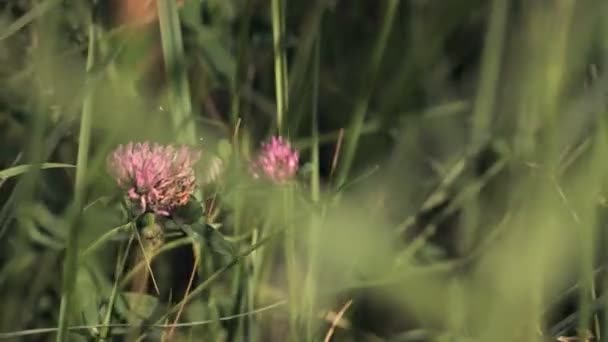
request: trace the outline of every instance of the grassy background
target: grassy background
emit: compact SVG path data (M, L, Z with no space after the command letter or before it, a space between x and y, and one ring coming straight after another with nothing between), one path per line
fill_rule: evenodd
M0 339L31 341L143 340L206 341L553 341L569 336L606 340L608 329L605 260L607 142L605 121L607 108L608 6L604 1L440 0L196 0L118 1L4 0L0 10ZM106 155L119 143L144 140L198 145L205 155L196 172L201 183L196 196L205 205L204 218L185 230L163 221L164 239L153 246L141 246L136 238L143 227L128 216L120 206L119 195L105 169ZM284 187L251 181L247 163L262 141L275 133L289 138L302 154L298 179ZM138 269L150 269L153 279L142 293L131 286ZM205 182L214 168L214 155L222 159L222 173L212 182ZM140 248L152 248L152 263L136 263Z

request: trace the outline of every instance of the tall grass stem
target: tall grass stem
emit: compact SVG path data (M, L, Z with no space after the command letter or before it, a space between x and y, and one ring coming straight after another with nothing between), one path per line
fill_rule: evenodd
M400 0L388 0L386 6L382 21L382 26L378 38L375 43L369 63L367 76L361 86L359 95L356 101L351 121L345 141L345 144L339 169L336 179L337 187L341 187L346 181L353 163L369 104L371 97L376 85L376 80L387 45L390 34L392 30Z
M287 75L287 71L285 50L284 41L285 43L284 28L284 4L282 0L272 0L271 7L272 26L273 36L274 63L275 81L276 115L276 120L277 130L279 135L283 134L283 122L288 104Z
M78 267L78 246L80 230L81 214L81 210L84 202L85 190L85 184L87 172L93 111L94 91L94 82L91 82L90 75L95 63L96 47L96 30L95 23L91 21L89 28L89 45L87 61L87 70L85 95L81 117L75 179L73 208L74 212L74 218L71 223L69 228L63 274L63 281L59 316L58 333L55 341L61 342L67 340L67 336L69 321L68 317L71 307L72 295L74 289Z

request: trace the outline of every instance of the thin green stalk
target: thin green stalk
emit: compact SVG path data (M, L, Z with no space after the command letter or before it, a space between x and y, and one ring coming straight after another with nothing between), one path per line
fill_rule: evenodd
M245 312L234 315L219 317L216 319L209 319L191 322L172 324L174 323L160 324L139 324L135 327L161 329L166 329L175 327L184 328L210 325L215 324L219 321L224 322L239 318L251 316L272 310L287 304L287 300L280 300L271 304ZM68 330L76 332L86 332L92 329L110 328L114 329L112 336L126 335L134 326L132 323L116 323L105 325L100 324L96 325L88 325L70 326ZM58 328L36 328L17 331L0 333L0 339L14 339L29 336L46 334L56 332Z
M82 254L83 257L89 256L90 254L94 252L104 244L118 234L131 231L133 223L129 221L129 223L116 227L103 234L100 238L93 242L90 246L86 248Z
M29 24L37 18L43 16L47 12L53 8L54 6L58 5L62 2L58 0L47 0L33 6L32 9L25 13L25 14L15 21L4 30L0 34L0 41L4 40L10 37L14 34L18 32Z
M390 33L391 33L400 0L388 0L379 37L375 44L371 58L369 62L369 71L364 83L362 83L353 114L353 118L347 133L338 174L336 179L338 188L345 183L353 163L359 139L361 134L372 93L376 84L376 80L384 54Z
M194 116L191 100L190 88L188 77L179 15L177 6L175 0L156 0L161 34L161 42L169 95L169 104L170 108L174 134L178 143L196 145L198 141ZM201 190L197 189L194 194L197 198L203 199L203 195Z
M489 29L486 35L482 59L481 72L473 114L473 148L482 143L490 135L490 126L491 114L494 106L502 56L508 11L509 0L493 0L492 5Z
M254 307L255 303L255 296L259 288L263 288L263 281L268 278L269 268L272 262L265 262L271 260L269 257L275 249L274 245L270 245L265 248L252 252L250 260L253 268L250 281L250 293L249 291L250 299L249 308ZM250 246L255 246L260 241L266 237L272 235L270 223L267 219L260 227L254 228L254 232ZM254 341L258 339L258 330L254 329L257 327L252 325L251 328L250 336L252 336Z
M164 244L159 248L153 251L153 252L148 258L148 260L153 260L157 256L165 252L187 245L191 245L191 237L186 237L184 238L180 238ZM119 288L125 288L140 271L144 268L148 266L145 260L141 260L138 264L131 268L127 274L123 278L120 283Z
M311 134L312 138L311 157L312 170L311 181L311 198L314 203L318 203L320 199L319 150L318 113L319 74L320 68L320 43L321 37L320 34L315 43L315 51L313 68L312 93L312 109L311 122L312 130ZM309 341L313 340L315 318L314 320L316 291L315 282L317 278L317 272L318 252L316 247L319 235L319 229L321 223L317 212L313 211L311 220L309 246L309 266L306 281L306 293L305 297L306 303L306 340Z
M589 310L589 306L598 300L598 295L595 282L595 272L594 268L595 258L598 252L595 244L598 224L596 217L596 200L601 194L601 190L597 190L596 184L601 184L606 171L605 163L602 161L606 151L605 119L600 118L598 124L598 130L594 140L591 160L587 168L588 172L585 177L585 184L593 184L584 193L584 199L578 196L578 201L570 201L566 196L564 191L557 185L558 191L564 204L568 209L579 233L581 254L580 261L580 290L579 295L581 315L579 321L579 337L581 338L587 334L587 328L592 321L592 329L595 339L602 341L600 317L596 312Z
M330 131L326 133L320 134L319 133L318 140L319 145L328 144L335 144L338 140L340 136L340 130L335 131ZM381 128L380 121L378 120L371 120L364 124L361 131L361 135L372 134L378 132ZM313 141L311 137L304 137L293 141L293 146L301 152L308 149L312 148Z
M80 230L79 224L81 221L80 211L84 202L84 191L86 176L91 131L93 107L93 85L90 81L90 76L95 62L96 46L96 32L95 25L92 21L89 28L89 48L87 62L87 82L81 118L74 191L74 199L73 208L75 217L70 226L67 243L66 256L64 264L62 292L59 315L59 324L56 342L67 341L67 330L69 322L68 317L71 306L72 295L74 288L78 266L78 243Z
M259 256L254 252L250 258L249 263L251 270L249 276L246 280L247 296L247 301L246 303L247 311L251 311L255 307L255 303L256 297L255 298L257 281L260 277ZM256 327L254 324L254 320L252 316L249 316L245 318L246 320L246 328L244 332L249 336L251 341L256 341L258 337ZM252 234L251 245L255 245L259 239L258 234L259 230L255 227Z
M608 319L607 315L602 315L601 329L602 335L606 335L606 333L608 330ZM603 308L603 309L605 313L608 308L608 296L604 295L605 296L602 296L598 299ZM608 289L608 273L607 273L602 276L602 281L604 293L607 293ZM601 336L597 336L598 339L601 339Z
M320 62L320 52L321 36L319 36L316 41L315 46L315 56L313 68L312 94L311 137L312 142L311 151L312 177L311 175L311 197L314 202L318 202L320 198L320 171L319 166L320 162L319 153L319 141L318 118L318 106L319 84Z
M124 251L118 258L115 273L116 271L116 276L109 300L108 301L106 314L102 323L105 327L100 330L99 336L97 340L100 341L107 339L110 330L108 327L111 322L112 313L117 295L118 291L119 280L124 272L128 258L130 248L133 240L133 235L126 244Z
M287 75L286 59L284 45L284 5L282 0L272 0L271 6L271 10L273 34L274 61L275 81L276 112L277 128L279 134L282 134L283 130L283 124L284 118L288 104L287 83L286 85Z
M281 57L282 75L283 77L282 82L283 82L286 111L288 110L289 106L289 88L288 84L289 80L288 73L286 51L286 38L286 1L282 1L280 9L281 11L281 17L280 21L281 27L281 36L280 40L281 44Z
M242 25L238 35L237 54L237 61L235 77L232 83L231 115L232 125L236 125L238 119L242 116L241 109L241 87L243 82L246 78L248 58L248 46L249 30L251 19L253 16L254 4L254 0L246 0L244 13L241 25Z
M248 297L248 293L247 289L249 285L248 280L250 276L247 265L241 265L235 270L232 282L232 289L234 301L233 312L235 314L247 307ZM243 197L237 196L234 203L234 235L238 236L238 235L242 234L243 206ZM241 331L246 328L246 324L247 318L244 317L238 320L228 329L227 341L236 341Z
M301 43L299 41L297 52L293 59L292 70L289 80L289 93L294 94L299 94L300 87L305 79L305 74L314 47L320 30L321 22L324 13L327 8L330 1L326 0L317 0L314 6L304 20L300 30Z
M286 260L288 293L289 303L289 317L290 327L289 331L290 337L289 341L299 341L298 322L298 312L300 301L299 299L301 295L298 286L300 281L296 258L296 236L294 233L294 225L289 218L289 216L293 209L293 189L291 183L281 190L284 221L286 225L287 233L284 237L284 244L283 244Z
M166 72L168 83L170 110L175 132L179 142L191 144L195 144L197 140L196 131L192 108L190 90L188 80L180 23L177 6L175 0L157 0L157 4L161 35L161 40Z

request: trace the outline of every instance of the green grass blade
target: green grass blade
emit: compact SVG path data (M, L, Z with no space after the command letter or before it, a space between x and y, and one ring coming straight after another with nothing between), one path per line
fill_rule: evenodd
M59 4L61 2L58 0L48 0L34 6L31 10L26 13L13 23L0 34L0 41L4 40L8 38L22 29L37 18L41 16L54 6Z
M494 0L492 4L491 15L489 29L486 35L482 60L481 73L473 114L473 148L484 141L490 135L490 120L496 96L496 90L500 73L501 57L503 49L508 13L508 0Z
M0 179L4 180L13 177L26 173L33 168L47 169L60 168L72 168L76 165L61 163L44 163L40 165L41 166L28 164L20 165L5 169L0 171Z
M86 174L89 156L89 148L91 137L91 133L93 105L93 96L94 92L92 88L91 75L95 63L96 47L96 33L95 24L91 22L89 28L89 48L87 60L87 82L83 104L80 126L76 175L75 179L73 208L75 215L73 222L71 222L68 235L66 254L64 264L62 290L59 317L58 331L56 339L57 342L67 341L68 328L69 322L68 318L72 303L71 303L75 285L78 266L78 242L80 231L78 222L80 221L80 212L84 203Z
M253 15L254 5L254 0L246 0L245 5L244 14L241 23L241 28L238 34L237 49L238 53L236 70L234 80L232 81L231 108L231 120L232 125L237 125L238 119L242 116L241 109L241 88L246 79L247 65L249 57L248 40L250 33L250 29L249 29Z
M321 221L318 213L313 211L310 226L309 259L309 266L307 271L305 288L306 340L313 340L315 329L315 322L314 317L316 294L317 290L316 285L317 277L318 253L317 249L320 232ZM315 42L312 87L312 104L311 127L312 142L311 155L312 173L310 182L311 192L311 198L314 203L318 203L320 199L320 166L318 120L318 106L319 84L321 37L320 35Z
M82 254L83 257L87 257L96 251L107 242L119 234L131 231L133 228L133 223L129 221L129 223L113 228L104 234L99 238L93 242L90 246L86 248Z
M276 112L276 121L278 133L282 135L284 118L288 104L287 83L286 85L287 75L286 58L284 44L285 39L284 34L284 22L283 9L284 5L282 0L272 0L271 7L273 38L274 60L275 82Z
M179 142L193 144L197 142L195 124L192 118L192 106L186 66L180 22L177 6L175 0L158 0L157 3L160 26L162 47L168 84L170 108L172 113L172 118L174 126Z
M389 0L387 4L383 17L382 27L378 38L375 44L369 64L369 72L364 84L362 84L360 93L356 102L352 120L346 136L344 150L337 177L337 186L340 187L345 183L353 163L362 129L364 125L364 121L375 84L375 80L379 71L382 59L387 45L388 39L393 27L394 21L400 1L398 0Z

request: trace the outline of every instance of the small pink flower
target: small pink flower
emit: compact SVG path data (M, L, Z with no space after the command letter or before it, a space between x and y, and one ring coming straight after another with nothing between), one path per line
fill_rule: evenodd
M119 145L107 159L109 173L114 177L118 185L125 190L129 199L140 207L142 212L151 211L159 215L169 216L173 209L186 204L195 187L195 178L193 166L200 158L200 152L187 146L176 146L145 143L129 143L125 145Z
M276 183L284 183L294 177L298 169L299 155L298 151L292 148L289 142L281 137L272 137L270 141L262 144L261 150L253 161L251 167L252 173L255 178L259 178L264 177Z

